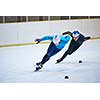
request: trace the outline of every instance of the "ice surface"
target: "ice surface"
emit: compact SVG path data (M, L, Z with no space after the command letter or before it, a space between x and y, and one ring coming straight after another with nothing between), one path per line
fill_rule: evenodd
M99 83L100 81L100 40L91 40L87 41L75 52L71 55L66 57L66 59L64 59L64 61L59 64L55 64L56 60L61 57L64 52L67 49L65 48L60 52L51 58L44 66L41 71L37 72L34 72L33 69L35 63L41 61L42 58L45 54L49 45L50 44L38 44L27 46L10 47L0 48L0 82L3 83ZM69 79L64 79L64 78L67 74L69 77ZM82 63L78 63L79 59L80 60L84 61Z

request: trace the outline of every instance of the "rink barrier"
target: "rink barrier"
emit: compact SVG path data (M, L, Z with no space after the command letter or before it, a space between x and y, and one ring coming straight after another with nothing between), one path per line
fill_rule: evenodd
M0 48L5 47L11 47L16 46L20 46L33 45L37 43L33 42L30 42L28 43L24 43L14 44L10 44L0 45ZM42 43L38 43L41 44L47 44L51 42L40 42Z
M34 42L30 42L28 43L24 43L14 44L10 44L0 45L0 48L7 47L20 46L24 46L37 44ZM100 39L100 37L95 37L93 38L89 39L92 40ZM51 42L40 42L42 43L38 43L41 44L47 44Z

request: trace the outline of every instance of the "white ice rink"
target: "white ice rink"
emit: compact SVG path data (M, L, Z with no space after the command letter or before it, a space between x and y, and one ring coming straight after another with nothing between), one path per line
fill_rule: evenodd
M86 41L76 52L71 55L66 57L66 59L64 59L64 61L59 64L55 64L56 60L61 57L65 50L65 48L59 53L52 57L44 66L42 70L38 72L34 72L33 69L35 63L39 61L41 61L42 58L45 54L49 44L37 44L28 46L24 46L10 47L0 48L0 82L3 83L99 83L100 81L100 40L88 40L90 41ZM67 74L69 77L69 79L64 79L64 78ZM78 63L79 59L83 61L83 63Z

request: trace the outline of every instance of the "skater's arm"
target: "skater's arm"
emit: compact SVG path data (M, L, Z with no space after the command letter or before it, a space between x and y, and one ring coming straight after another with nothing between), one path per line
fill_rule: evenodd
M86 38L85 36L84 41L91 39L91 37L89 36L87 37Z
M45 36L41 38L40 39L40 43L42 41L49 40L53 40L53 36Z
M35 39L36 44L37 44L43 41L48 40L53 40L53 36L43 36L45 37Z

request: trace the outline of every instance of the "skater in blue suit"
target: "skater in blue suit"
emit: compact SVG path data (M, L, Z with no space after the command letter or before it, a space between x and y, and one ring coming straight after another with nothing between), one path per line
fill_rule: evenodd
M68 35L58 36L60 35L46 36L45 36L39 39L35 39L36 44L40 43L41 42L46 40L50 40L51 42L48 48L47 52L43 58L41 62L37 63L36 64L37 68L36 66L35 72L36 71L40 70L47 61L53 56L62 50L68 42L72 39L70 35L66 34Z
M69 31L62 33L62 35L69 34L72 38L72 39L68 48L61 58L58 59L56 63L59 63L63 61L67 56L67 55L71 55L72 54L82 45L84 41L88 40L92 37L88 36L86 38L83 34L78 31L74 31L72 32Z

